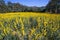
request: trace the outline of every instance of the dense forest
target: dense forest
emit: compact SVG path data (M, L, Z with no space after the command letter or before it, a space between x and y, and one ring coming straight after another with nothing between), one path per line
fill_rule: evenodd
M45 12L56 13L60 13L60 0L50 0L48 4L44 7L35 7L37 6L30 7L23 5L19 3L13 3L9 1L8 3L4 3L6 2L4 0L0 0L0 11L1 13L8 12Z
M46 9L46 11L52 13L60 13L60 0L49 0L51 1L47 4Z

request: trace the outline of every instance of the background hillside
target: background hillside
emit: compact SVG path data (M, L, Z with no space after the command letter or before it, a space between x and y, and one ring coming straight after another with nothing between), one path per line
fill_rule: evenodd
M25 5L23 5L19 3L13 3L9 1L10 2L5 3L5 1L4 0L0 0L0 13L9 12L45 12L56 13L60 13L60 0L50 0L48 4L46 6L38 7L34 6L30 7Z

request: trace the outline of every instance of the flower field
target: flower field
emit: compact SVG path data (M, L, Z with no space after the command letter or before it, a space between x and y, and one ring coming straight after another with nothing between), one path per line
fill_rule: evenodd
M40 13L26 12L19 12L15 13L12 13L0 14L0 40L60 40L60 14L54 14L44 13Z

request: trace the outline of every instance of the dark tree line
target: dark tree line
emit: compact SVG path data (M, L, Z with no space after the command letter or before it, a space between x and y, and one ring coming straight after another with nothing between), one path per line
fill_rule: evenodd
M23 5L22 5L19 3L15 3L9 2L6 4L4 0L0 0L0 13L9 12L45 12L56 13L60 13L60 0L50 0L48 4L44 7L38 7L32 6L34 7L30 7Z
M60 0L49 0L51 1L47 4L46 9L46 11L52 13L60 13Z
M3 1L5 0L0 0L0 11L1 13L4 12L2 13L7 12L38 12L42 11L42 8L40 7L29 7L24 5L18 4L20 3L16 3L8 2L7 4ZM43 7L43 9L44 9L44 8Z

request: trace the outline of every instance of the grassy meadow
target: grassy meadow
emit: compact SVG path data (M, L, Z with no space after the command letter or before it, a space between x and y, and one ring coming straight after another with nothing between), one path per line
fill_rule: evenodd
M56 14L42 13L37 13L33 12L35 13L31 12L18 12L14 13L10 13L0 14L0 40L60 40L60 14Z

